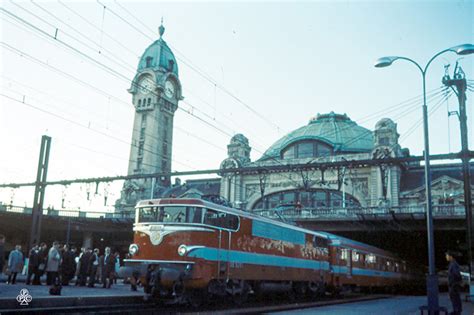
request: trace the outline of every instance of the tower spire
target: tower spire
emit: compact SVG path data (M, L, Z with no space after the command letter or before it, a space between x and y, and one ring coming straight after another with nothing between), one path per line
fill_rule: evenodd
M159 27L159 32L160 38L162 37L165 31L165 27L163 25L163 16L161 19L161 25Z

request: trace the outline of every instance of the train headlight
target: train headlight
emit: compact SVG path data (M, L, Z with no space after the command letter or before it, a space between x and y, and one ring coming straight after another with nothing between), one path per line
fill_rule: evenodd
M181 257L182 256L186 255L187 251L187 246L185 245L180 245L178 248L178 253Z
M139 250L139 248L137 244L131 244L129 247L129 252L131 256L133 256L137 254Z

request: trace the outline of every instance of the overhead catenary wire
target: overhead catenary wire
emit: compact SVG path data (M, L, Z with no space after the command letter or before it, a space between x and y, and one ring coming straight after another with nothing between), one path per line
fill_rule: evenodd
M277 162L282 163L280 161Z
M178 126L174 126L174 128L183 133L189 136L197 139L221 151L226 151L222 148L209 141ZM43 94L48 95L48 97L55 98L55 95L50 94L43 91L38 90L34 88L19 82L12 80L18 84L24 86L37 92ZM29 96L24 93L10 88L11 87L5 87L8 89L19 95L24 96L28 99L39 100L37 98ZM156 140L160 139L156 136L149 133L144 133L148 137ZM76 103L72 103L68 100L68 104L74 107L81 107L81 106ZM112 120L110 122L118 126L122 126L122 124ZM132 127L132 131L136 131L137 132L141 130ZM54 106L55 107L62 110L60 107ZM4 77L6 76L0 75L0 76ZM83 107L82 108L87 109Z
M122 58L118 57L106 49L101 50L94 47L82 40L76 37L71 35L59 27L47 21L43 18L33 12L18 4L12 1L9 1L14 5L51 27L56 30L54 36L47 34L55 39L59 40L62 35L66 36L68 38L77 42L103 57L107 57L114 65L120 67L125 70L133 72L135 70L125 67L126 63ZM81 37L99 47L101 45L94 41L89 37L68 24L36 3L32 1L30 2L41 10L54 18L66 26ZM46 32L41 35L45 35L48 33ZM106 54L102 53L106 51Z
M70 45L60 40L55 39L60 43L66 46L71 49L75 52L80 54L82 57L87 56L87 60L99 65L109 73L111 68L97 60L89 56L81 51ZM191 104L186 101L184 103L192 108L187 110L180 108L179 109L196 118L199 120L204 121L198 116L194 114L194 111L197 111L209 117L207 114ZM10 16L14 16L17 20L23 23L37 31L41 32L41 34L46 36L50 39L54 38L42 30L36 27L30 23L11 13L7 12ZM111 74L117 77L130 83L134 84L135 83L126 76L121 74L114 70ZM223 133L227 136L231 136L236 132L234 131ZM214 127L212 123L206 122L208 126ZM229 127L225 125L221 125L225 128ZM131 105L128 103L124 103L128 106ZM221 131L223 129L217 129ZM220 122L216 122L220 124Z
M417 100L416 100L409 103L409 107L398 113L396 115L391 117L392 120L397 121L402 118L407 116L411 113L415 111L420 107L417 106L421 105L422 101L421 99ZM427 95L427 99L435 98L440 96L443 92L443 87L442 87L435 89L432 93L428 93ZM356 141L372 132L369 128L366 132L361 133L361 135L350 141L346 143L347 144L345 145L354 143ZM348 129L352 127L350 126L346 127L341 129ZM404 106L402 107L406 107L408 106Z
M181 62L200 75L212 84L218 87L222 91L243 106L253 113L261 119L271 125L279 131L282 129L276 124L268 119L262 114L257 111L256 110L219 83L211 77L202 71L198 69L182 58L178 58ZM153 38L145 33L113 10L106 6L98 0L97 3L105 8L113 15L147 38L153 41ZM179 54L182 55L176 48L169 44L170 48L171 48Z
M179 107L177 107L184 111L188 114L195 117L196 118L206 124L217 130L225 135L230 136L232 135L226 132L223 132L223 130L214 126L214 125L208 122L207 122L203 119L196 115L190 110L184 110L183 108ZM125 80L130 81L128 78L125 78ZM91 59L94 59L92 58L88 57ZM113 73L112 74L113 76ZM123 76L122 77L123 79Z
M281 163L279 160L278 163ZM191 112L191 114L192 114L192 113ZM194 115L193 114L193 116L194 116Z
M138 145L128 142L122 139L106 133L102 131L95 129L91 128L88 126L80 123L76 121L62 116L34 105L14 98L0 92L0 96L10 100L24 105L44 113L55 117L62 120L80 127L102 135L123 143L129 146L138 147ZM171 160L174 162L193 169L195 168L184 163L175 160ZM144 150L154 155L160 155L169 158L157 152L151 151L144 148Z
M429 108L428 113L428 117L430 117L442 106L443 102L447 101L453 94L453 92L447 89L446 88L447 93L440 98L437 103ZM416 121L412 127L408 129L400 139L400 142L402 142L408 138L414 131L422 125L423 121L423 117Z
M208 115L196 107L187 103L190 107L191 105L194 111L195 110L199 111L205 115L209 117L218 123L225 128L229 128L229 126L225 124L220 123L216 121L215 116L214 118ZM199 99L202 103L210 107L213 107L207 102L200 98L199 97L197 93L195 93L187 88L184 88L185 91L193 95ZM79 16L82 20L86 20L88 24L93 25L93 24L74 11L74 10L62 3L60 3L64 6L69 10ZM230 121L235 124L230 117L222 113L218 113ZM99 29L102 33L106 34L103 30L103 28L99 28L95 27L95 28ZM230 130L233 131L231 132L235 134L238 133L234 130ZM140 58L140 55L135 57ZM253 140L254 144L256 143L255 139L254 141ZM154 38L150 37L148 38L152 39Z
M22 51L17 49L6 43L2 42L0 44L9 50L10 50L43 66L53 70L58 73L91 89L103 95L113 99L121 104L125 105L128 108L130 108L130 104L105 91L94 86L85 81L78 78L53 66L38 59ZM207 122L198 116L196 116L191 110L181 109L190 115L198 119L207 125L213 128L218 128ZM232 135L224 131L220 131L226 136L230 136ZM154 138L157 136L153 136L148 133L145 134ZM194 137L201 140L203 138L192 135ZM181 127L175 126L179 130L183 130Z
M100 31L105 35L116 43L125 48L129 50L136 58L140 58L140 56L135 53L136 52L131 51L119 41L115 39L115 38L111 36L101 28L98 27L71 8L60 1L58 1L58 2L71 12L87 23L89 25ZM211 106L208 102L199 97L198 94L195 93L187 88L184 88L186 92L191 94L195 96L197 98L204 104L208 106ZM231 118L223 113L219 112L220 116L221 115L230 121L235 124L235 122L233 122Z

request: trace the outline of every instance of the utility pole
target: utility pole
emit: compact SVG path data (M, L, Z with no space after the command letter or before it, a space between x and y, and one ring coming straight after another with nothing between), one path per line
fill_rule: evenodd
M43 211L43 206L47 175L48 166L50 149L51 143L51 137L44 135L42 137L41 146L38 165L37 176L35 184L35 188L33 205L32 214L31 233L30 237L29 250L33 247L34 244L38 244L40 240L41 228L41 222Z
M466 87L467 85L465 75L460 66L456 63L453 78L452 80L447 72L443 78L442 82L447 86L451 87L457 95L459 104L459 115L461 139L461 154L464 190L464 200L466 215L466 238L468 249L468 256L470 272L470 297L474 296L474 285L472 284L472 280L474 269L472 239L473 235L472 208L472 202L470 178L470 169L469 165L470 157L468 146L467 113L466 115Z

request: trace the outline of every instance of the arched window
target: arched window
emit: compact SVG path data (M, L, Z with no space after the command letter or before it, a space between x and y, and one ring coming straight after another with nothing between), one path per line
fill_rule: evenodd
M314 140L305 140L297 142L291 144L282 150L281 158L283 159L306 158L326 156L330 156L333 152L332 147L327 144L320 141Z
M284 191L271 194L264 196L264 198L257 201L253 207L253 209L272 209L282 205L296 205L301 206L304 208L341 208L343 205L343 196L342 192L335 190L312 189L307 191L293 190ZM361 207L359 201L351 195L346 193L345 196L345 208Z
M151 106L151 98L148 98L147 106L149 106L147 107Z
M141 99L139 99L138 102L138 107L141 107Z

